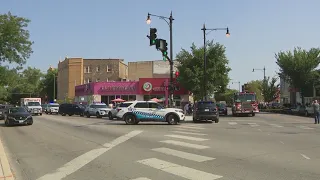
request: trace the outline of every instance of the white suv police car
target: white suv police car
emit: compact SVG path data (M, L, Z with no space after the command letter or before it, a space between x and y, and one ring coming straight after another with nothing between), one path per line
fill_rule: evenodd
M116 115L118 118L123 120L128 124L137 124L141 121L144 122L148 121L163 122L168 122L168 124L174 125L180 123L178 122L183 121L185 120L185 116L182 109L170 108L165 108L159 104L153 101L127 101L129 102L124 102L117 107L118 112Z
M87 106L87 108L85 110L84 115L89 118L91 117L89 116L96 116L98 118L107 117L109 112L111 109L110 107L109 109L105 103L94 103Z

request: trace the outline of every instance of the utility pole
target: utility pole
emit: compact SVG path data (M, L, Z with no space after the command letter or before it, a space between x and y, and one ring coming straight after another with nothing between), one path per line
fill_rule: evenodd
M239 87L239 92L241 92L241 85L240 81L236 81L238 82L232 82L232 84L237 83L238 83Z
M54 82L53 87L53 100L55 103L56 95L56 77L54 73L53 74L54 81L52 82Z
M257 70L263 71L264 78L263 78L265 82L266 80L266 69L264 65L263 69L261 69L253 68L252 72L255 72Z
M207 29L205 25L206 24L203 24L203 28L201 30L203 31L204 49L204 68L203 77L204 75L203 80L203 100L206 101L207 101L208 97L207 99L207 92L206 88L207 82L207 71L206 73L207 68L207 64L206 49L206 35L210 33L211 31L226 30L226 36L229 37L230 35L228 27L226 28L221 28ZM208 30L209 32L207 33L206 31Z

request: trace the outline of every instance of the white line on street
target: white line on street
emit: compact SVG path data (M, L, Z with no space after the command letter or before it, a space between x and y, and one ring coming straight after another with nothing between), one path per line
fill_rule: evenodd
M282 127L284 127L276 124L275 124L270 124L271 126L280 128Z
M182 128L178 127L175 127L174 129L179 131L183 131L196 132L201 132L199 130L189 129Z
M179 141L169 140L165 140L163 141L159 141L159 142L168 144L172 144L173 145L185 147L197 149L206 149L210 147L206 146L196 144L188 143L187 143Z
M140 178L131 179L134 180L151 180L151 179L144 177L138 177Z
M173 131L171 132L183 134L194 135L204 136L208 134L199 133L189 132L177 131Z
M236 125L238 123L236 122L228 122L229 125Z
M36 180L60 180L75 172L99 156L115 147L116 146L134 137L143 132L144 131L131 131L131 132L125 135L119 137L114 140L110 143L106 143L104 148L102 148L94 149L81 155L67 163L60 168L55 171L55 172L48 174L44 175Z
M257 129L261 132L263 131L261 129Z
M202 130L206 128L192 126L179 126L179 128L193 129Z
M284 142L280 141L281 144L284 144Z
M260 126L258 124L254 123L248 123L251 127L255 127Z
M307 126L297 126L297 127L308 130L313 129L315 128L311 128Z
M149 158L151 159L146 159L138 161L137 162L148 166L165 172L191 180L199 180L199 178L202 180L213 180L218 179L224 177L222 176L221 176L205 172L201 171L191 168L172 163L154 158Z
M309 160L311 159L307 156L303 154L301 154L301 156L308 160Z
M175 138L188 140L195 141L206 141L210 139L208 139L200 138L187 136L179 135L165 135L163 136Z
M156 148L151 150L155 151L166 154L166 155L170 155L185 159L198 162L202 162L212 160L216 159L215 158L207 157L208 156L203 156L195 154L185 152L176 150L163 147L161 148Z

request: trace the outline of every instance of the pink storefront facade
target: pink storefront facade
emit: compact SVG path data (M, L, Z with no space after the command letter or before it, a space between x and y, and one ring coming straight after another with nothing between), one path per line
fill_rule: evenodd
M75 102L85 104L92 102L103 102L107 104L111 104L114 99L120 98L127 101L140 100L149 100L153 98L163 99L167 99L169 93L167 88L169 80L168 78L140 78L139 81L119 82L98 82L81 85L75 87ZM174 93L174 101L177 102L177 106L180 106L180 103L186 102L190 101L190 96L188 91L178 85Z

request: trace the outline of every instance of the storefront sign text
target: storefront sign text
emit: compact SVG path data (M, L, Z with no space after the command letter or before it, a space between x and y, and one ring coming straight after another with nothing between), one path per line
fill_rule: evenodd
M103 91L135 91L136 89L136 87L134 86L124 87L126 86L112 86L114 87L108 86L103 86L105 87L101 87L100 90Z

